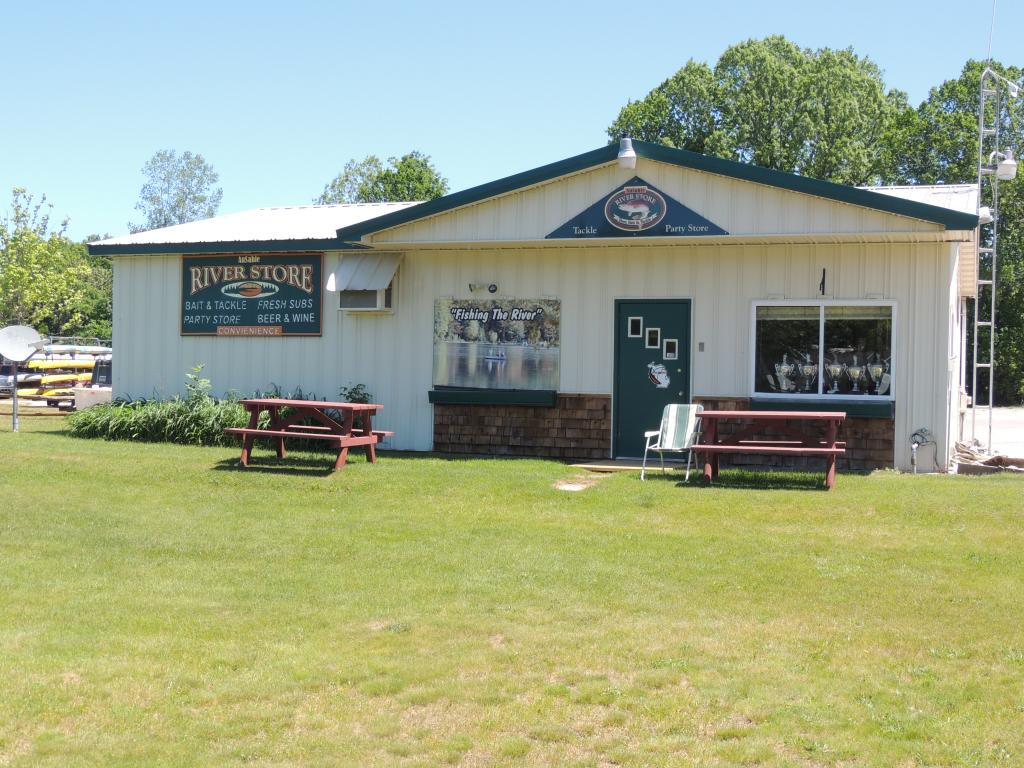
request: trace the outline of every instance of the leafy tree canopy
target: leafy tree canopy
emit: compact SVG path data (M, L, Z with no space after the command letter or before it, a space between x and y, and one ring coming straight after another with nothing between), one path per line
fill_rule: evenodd
M65 236L66 218L55 231L50 228L50 206L43 195L38 202L25 189L16 187L13 191L9 212L0 220L0 326L23 324L32 326L44 334L110 337L110 264L90 261L83 244L73 242Z
M127 224L132 233L175 225L215 216L221 202L223 190L215 185L219 179L219 174L199 155L187 151L179 155L173 150L160 150L141 169L146 180L140 191L139 200L135 207L145 216L144 224Z
M429 157L415 150L399 158L390 157L386 167L378 157L371 155L360 161L350 160L339 175L326 185L320 196L313 201L320 204L419 201L431 200L442 196L448 192L448 183L431 164Z
M946 81L930 90L927 98L905 118L898 131L892 136L894 148L901 158L895 165L891 183L929 184L944 183L971 183L977 181L978 145L978 111L980 79L987 62L969 60L958 78ZM1003 103L999 112L1001 141L1004 146L1019 148L1024 137L1024 106L1021 99L1011 100ZM1011 81L1019 81L1024 70L995 62L987 65ZM992 125L996 114L994 100L989 99L986 123ZM1015 185L1002 186L1003 192Z
M852 49L802 49L779 35L759 40L750 40L727 48L713 68L692 60L641 100L627 104L607 131L612 140L626 136L846 184L865 184L886 176L888 157L878 141L907 109L905 95L897 91L885 92L880 69L868 59L857 56Z

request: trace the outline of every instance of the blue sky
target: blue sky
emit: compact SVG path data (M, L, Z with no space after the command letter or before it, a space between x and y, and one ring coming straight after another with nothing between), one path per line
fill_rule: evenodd
M125 234L127 222L142 219L134 209L142 182L141 167L158 149L199 152L220 172L224 213L263 206L308 204L351 158L400 155L415 148L428 154L456 191L604 145L607 127L627 100L640 98L692 58L713 63L728 45L779 32L803 47L851 47L883 68L887 85L905 90L916 105L934 85L958 75L966 59L986 56L992 0L862 0L858 2L577 2L454 3L244 2L80 2L4 3L2 59L5 82L0 120L0 193L6 210L12 185L49 196L55 218L71 217L70 235ZM992 49L995 59L1021 66L1024 2L1000 0Z

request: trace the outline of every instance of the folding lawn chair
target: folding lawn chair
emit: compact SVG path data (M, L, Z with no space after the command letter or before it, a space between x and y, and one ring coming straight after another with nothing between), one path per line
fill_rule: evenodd
M663 474L665 471L664 452L688 453L685 481L688 482L693 452L692 448L699 436L700 414L703 410L703 406L690 404L669 404L665 406L659 430L645 432L646 444L641 474L641 479L645 480L648 451L658 451Z

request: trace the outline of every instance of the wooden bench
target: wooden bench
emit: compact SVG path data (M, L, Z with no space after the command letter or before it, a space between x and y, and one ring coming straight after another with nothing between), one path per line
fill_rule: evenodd
M380 430L375 429L371 430L371 434L376 436L380 439L396 435L394 431ZM353 434L364 434L365 430L359 429L353 429Z
M292 430L297 433L308 430L311 433L307 436L314 437L315 433L324 432L331 432L332 428L327 426L295 423L297 424L290 424L287 429L290 436ZM389 436L393 436L396 432L384 430L374 429L370 433L381 439ZM226 428L224 432L235 434L242 434L248 431L253 431L249 428ZM365 434L365 430L358 428L353 428L350 434L357 435ZM256 432L261 431L256 428Z
M790 446L780 446L776 444L745 443L741 445L701 445L695 446L694 450L703 453L756 454L815 456L841 455L845 453L845 448L839 447L834 448L805 446L796 447Z
M281 430L250 428L224 428L225 433L244 436L249 435L256 437L289 438L317 439L336 442L340 444L344 443L350 445L362 445L372 441L375 442L373 438L355 434L349 436L312 431L308 432L292 428Z

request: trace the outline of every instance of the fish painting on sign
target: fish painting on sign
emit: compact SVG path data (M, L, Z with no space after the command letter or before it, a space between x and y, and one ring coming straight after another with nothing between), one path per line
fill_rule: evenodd
M651 208L648 204L641 202L626 202L617 206L621 211L625 212L630 220L643 220L649 217Z
M560 301L553 298L530 299L498 298L484 300L445 298L435 300L433 384L438 387L480 389L557 390L559 383L560 338Z

